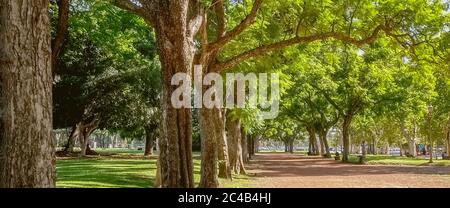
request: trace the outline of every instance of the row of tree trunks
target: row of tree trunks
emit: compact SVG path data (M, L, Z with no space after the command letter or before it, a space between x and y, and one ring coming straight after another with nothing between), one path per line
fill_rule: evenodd
M294 140L293 138L289 138L284 141L285 148L285 152L294 153Z
M0 108L0 187L6 188L25 187L55 187L55 155L52 128L52 85L51 62L51 43L48 10L49 0L0 0Z

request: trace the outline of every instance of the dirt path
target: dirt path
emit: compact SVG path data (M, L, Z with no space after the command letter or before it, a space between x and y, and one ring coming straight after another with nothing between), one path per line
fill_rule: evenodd
M254 175L254 187L282 188L307 187L317 188L324 187L340 187L344 188L349 187L405 187L450 187L450 166L402 166L345 164L329 159L279 153L271 153L269 154L260 154L254 157L249 166L249 172Z

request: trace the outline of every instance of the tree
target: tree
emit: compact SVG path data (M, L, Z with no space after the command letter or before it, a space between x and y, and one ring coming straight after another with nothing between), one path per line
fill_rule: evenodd
M120 10L109 4L105 4L89 1L73 1L72 2L72 11L67 44L59 59L54 90L55 97L54 102L54 128L72 128L72 132L65 150L72 153L75 139L79 139L82 147L81 156L89 152L89 136L97 128L106 128L139 137L146 135L149 145L153 144L151 140L155 140L158 123L157 115L159 115L160 69L158 61L155 57L154 38L152 33L139 18ZM147 39L137 39L138 35L148 37Z
M0 5L0 52L1 56L0 61L0 108L1 112L0 127L0 187L55 187L55 157L52 130L52 94L51 53L50 32L48 12L49 0L30 1L21 1L1 0Z

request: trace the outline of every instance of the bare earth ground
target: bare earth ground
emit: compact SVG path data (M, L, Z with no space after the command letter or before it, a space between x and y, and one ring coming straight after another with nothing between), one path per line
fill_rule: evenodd
M344 164L333 159L328 159L281 153L269 153L265 154L259 154L255 156L249 166L249 173L254 175L254 187L269 188L303 188L361 188L394 187L413 187L417 188L426 187L450 187L450 166L406 166L372 165Z

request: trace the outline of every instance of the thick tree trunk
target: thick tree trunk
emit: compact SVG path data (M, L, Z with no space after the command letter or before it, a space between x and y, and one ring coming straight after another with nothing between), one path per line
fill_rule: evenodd
M247 138L249 139L247 144L249 153L249 158L250 160L253 158L251 157L255 155L255 136L253 135L251 135Z
M259 153L260 140L262 136L259 136L255 138L254 141L254 153Z
M374 138L373 141L373 153L374 155L378 155L378 143L376 138Z
M153 155L154 143L155 145L156 126L155 128L148 126L150 127L145 128L145 140L146 138L145 147L144 156L149 156Z
M446 154L447 152L447 158L448 156L450 160L450 116L449 114L448 122L446 130L446 137L447 145L447 149Z
M414 122L413 124L412 135L410 134L404 124L404 122L401 123L401 131L403 135L403 136L408 142L408 156L415 157L417 157L416 141L417 139L417 125L415 121Z
M218 174L220 178L232 179L231 178L231 169L229 159L227 138L225 128L225 122L226 116L223 116L227 113L225 109L220 111L216 109L218 111L214 117L213 118L215 122L216 136L217 140L219 168L219 172Z
M366 141L363 141L361 145L362 152L362 156L365 157L366 157L367 153L366 148Z
M318 155L320 154L318 149L317 142L316 133L314 128L312 127L307 127L307 130L309 134L309 154L312 155Z
M247 143L248 141L248 137L246 133L245 132L244 128L241 128L241 139L242 156L244 164L248 163L249 161L248 147Z
M349 134L351 124L353 116L351 115L345 115L344 118L342 129L343 143L344 149L342 157L342 161L344 162L348 162L349 160L350 145L350 141Z
M75 143L75 139L77 136L78 129L77 126L79 124L77 124L72 127L71 133L68 138L67 145L66 143L65 147L63 151L65 152L72 153L74 150Z
M448 130L446 136L447 134L447 140L446 138L447 142L447 154L449 158L450 156L450 130Z
M320 148L320 155L323 156L326 154L325 151L325 147L323 139L321 135L322 130L319 130L319 137L318 137Z
M227 135L230 160L230 162L231 170L235 172L235 174L246 174L245 168L242 155L241 138L241 127L239 119L235 119L227 118L226 127L227 125L228 137Z
M63 49L67 35L69 18L69 12L70 0L57 0L58 10L58 22L57 27L56 34L53 40L52 41L52 64L51 62L53 76L55 76L57 72L57 66L59 55Z
M80 143L81 153L80 151L80 156L86 156L88 152L87 149L88 149L89 141L90 136L94 130L98 127L99 121L95 119L89 123L85 125L84 124L82 121L78 127L79 129L79 133L78 135Z
M321 130L319 135L321 139L322 143L323 142L325 150L325 152L324 156L327 158L331 158L331 154L329 148L330 150L329 145L327 139L327 131L328 130L325 129Z
M202 157L201 172L200 187L205 188L215 188L219 186L217 175L218 175L217 169L218 153L217 142L216 127L214 119L219 119L213 117L218 115L213 113L217 110L202 108L200 111L200 127L202 142Z
M292 155L294 152L294 138L290 138L289 141L289 151Z
M0 0L0 117L0 187L55 187L55 156L52 129L52 93L51 58L50 27L48 15L49 0Z
M191 109L186 107L176 108L172 105L171 99L172 93L180 86L171 85L172 77L178 73L184 73L191 75L195 50L195 43L192 35L190 35L188 7L189 1L183 0L181 1L156 1L155 6L148 15L155 18L154 25L157 37L158 53L162 68L162 111L162 130L159 142L160 153L159 157L160 177L161 184L155 184L160 187L185 188L194 188L192 150L192 114Z

